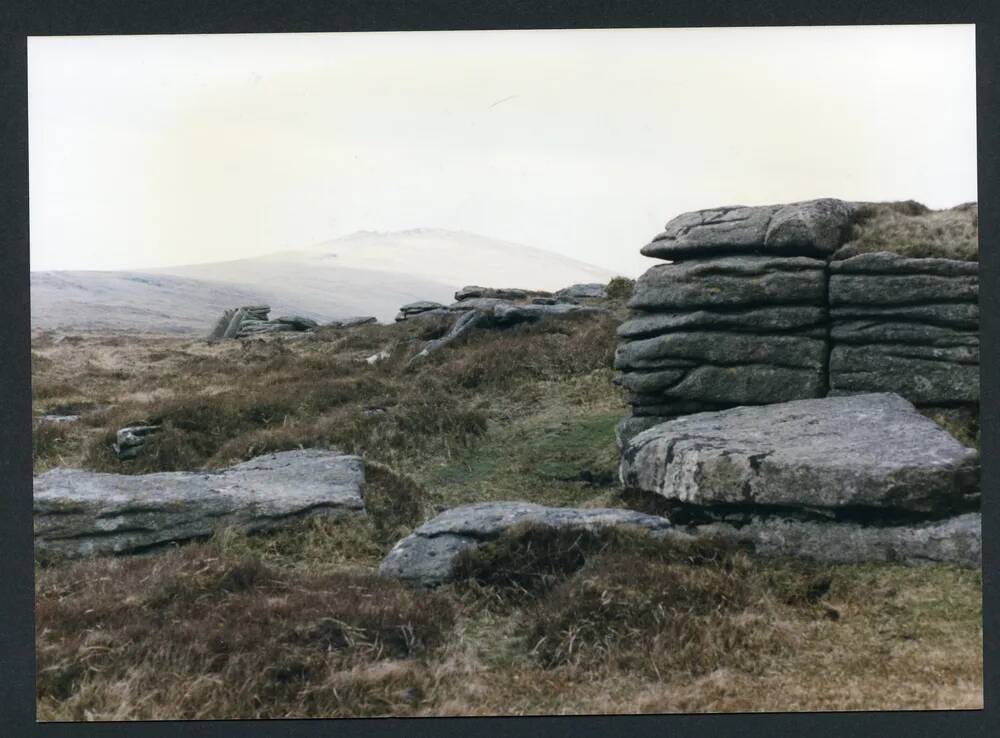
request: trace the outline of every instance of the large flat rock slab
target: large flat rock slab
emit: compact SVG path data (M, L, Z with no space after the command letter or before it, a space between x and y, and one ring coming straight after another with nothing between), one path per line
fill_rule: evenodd
M123 475L91 472L77 469L54 469L34 478L34 527L36 552L74 557L100 553L131 553L166 543L208 536L219 526L235 526L252 531L276 528L301 517L312 515L344 515L364 513L361 487L365 477L361 458L316 448L263 455L219 472L168 472L140 475Z
M844 243L853 218L853 207L848 203L830 197L806 202L752 207L738 206L707 209L682 214L667 223L664 231L641 250L644 256L674 260L708 256L723 253L765 253L828 256Z
M396 544L380 565L379 572L382 576L396 578L418 586L435 586L450 580L457 557L462 552L499 537L504 531L525 522L558 528L592 529L611 526L624 526L643 529L664 535L681 534L664 518L618 508L558 508L517 501L470 504L447 510L418 528Z
M725 505L776 507L863 508L926 513L968 508L978 496L978 466L976 450L964 447L897 394L868 394L795 401L759 407L743 407L682 417L645 430L623 443L620 474L627 489L660 495L674 502L711 507Z

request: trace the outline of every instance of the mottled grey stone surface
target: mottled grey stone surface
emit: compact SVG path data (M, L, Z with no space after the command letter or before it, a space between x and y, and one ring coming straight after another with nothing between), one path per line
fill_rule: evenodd
M965 448L901 397L889 393L816 399L690 415L658 425L631 438L622 449L621 478L626 489L661 495L673 501L697 505L805 506L819 508L865 508L931 512L967 507L978 495L978 462L976 450Z
M968 568L981 566L981 514L972 512L938 520L902 525L864 525L848 522L797 521L778 517L757 518L742 527L721 523L705 524L690 530L701 536L710 536L749 545L761 556L791 556L829 563L893 562L905 564L952 564Z
M690 330L713 330L762 334L795 331L795 335L824 336L828 310L821 306L788 305L731 311L696 310L688 312L655 312L636 314L618 327L617 334L624 339L645 338L671 331Z
M364 512L361 490L364 476L361 458L326 450L310 449L263 455L219 472L168 472L140 475L105 474L75 469L55 469L34 478L34 527L36 552L74 557L100 553L127 553L166 543L210 535L218 526L236 526L248 530L272 529L307 515L344 515Z
M822 366L827 352L826 341L792 335L770 335L765 338L751 334L716 331L687 331L668 333L650 338L622 342L618 345L615 355L615 369L650 369L670 365L670 361L677 359L724 366L734 366L744 364L764 364L796 368L817 368Z
M819 307L825 304L827 279L824 261L804 257L742 256L723 256L709 259L654 266L638 278L628 307L639 310L661 312L702 309L770 307L785 304L802 304Z
M667 223L664 231L641 251L646 256L674 260L708 256L720 253L754 253L801 254L827 256L844 243L853 217L851 204L828 198L798 203L752 207L739 206L716 208L685 213Z
M447 581L452 575L455 560L459 553L499 537L504 531L524 522L559 528L592 529L611 526L627 526L668 534L674 530L666 519L625 509L609 508L558 508L517 501L513 502L490 502L467 505L447 510L421 526L396 544L380 565L379 572L383 576L401 579L410 583L425 586L433 586Z

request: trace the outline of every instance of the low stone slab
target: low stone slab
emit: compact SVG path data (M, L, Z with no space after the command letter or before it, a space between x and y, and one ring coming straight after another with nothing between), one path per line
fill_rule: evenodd
M556 508L518 501L477 503L447 510L418 528L395 545L380 565L379 572L382 576L400 579L415 585L434 586L448 581L452 577L455 560L460 553L497 538L505 531L520 523L527 522L559 528L591 529L610 526L629 526L669 535L673 529L666 519L625 509L605 508Z
M752 547L757 554L768 556L793 556L826 563L842 564L872 562L911 564L951 564L974 569L981 565L981 514L967 513L940 520L906 525L862 525L857 523L801 521L777 517L757 518L745 525L739 527L725 523L713 523L686 530L700 536L716 537Z
M319 323L313 319L297 315L290 316L281 316L275 319L274 322L291 325L297 330L305 331L319 327Z
M336 328L348 328L377 323L377 318L373 316L355 316L331 321L325 325Z
M818 337L825 335L826 309L819 306L781 306L729 311L698 310L687 312L661 312L636 315L620 325L617 331L619 337L630 339L643 338L679 330L716 330L762 334L793 330L797 333Z
M607 312L604 308L592 307L567 303L559 303L548 305L530 304L512 305L514 304L498 305L493 309L493 316L500 325L511 325L524 322L533 322L544 318L561 317L570 314L593 314Z
M626 489L656 494L678 502L704 506L720 505L886 509L926 513L967 508L978 496L978 463L976 450L966 448L896 394L871 394L803 400L759 407L739 407L724 411L691 415L660 424L631 438L622 449L621 478Z
M643 254L650 257L674 260L724 253L756 253L801 254L825 256L831 254L845 242L853 217L853 209L850 204L836 199L825 198L801 203L752 207L739 206L716 208L685 213L667 222L664 231L642 250Z
M827 278L824 261L804 257L735 256L660 265L647 270L638 280L628 306L633 309L647 311L675 311L679 310L762 307L790 304L821 306L826 304Z
M168 472L143 475L122 475L91 472L77 469L54 469L34 478L34 527L36 552L73 557L102 553L129 553L172 542L208 536L219 526L234 526L253 531L279 527L292 520L311 515L342 515L364 513L361 488L364 478L362 459L318 448L267 454L218 472Z
M607 285L602 283L579 283L556 291L554 294L556 298L583 299L602 299L607 297Z

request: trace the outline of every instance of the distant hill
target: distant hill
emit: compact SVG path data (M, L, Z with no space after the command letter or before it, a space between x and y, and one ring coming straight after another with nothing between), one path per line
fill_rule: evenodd
M538 249L467 233L435 229L419 229L388 233L364 231L302 249L237 260L123 272L33 272L31 276L32 324L33 329L95 330L122 329L177 333L207 332L225 307L264 302L273 308L272 315L296 313L322 321L358 315L373 315L383 322L392 320L401 304L423 298L448 303L456 290L467 284L554 290L577 282L605 282L616 275L609 270Z

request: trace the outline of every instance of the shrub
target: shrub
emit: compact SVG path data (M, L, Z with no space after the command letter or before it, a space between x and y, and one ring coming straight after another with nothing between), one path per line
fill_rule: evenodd
M607 286L607 295L609 299L624 302L631 298L635 285L635 280L628 278L619 276L611 279Z
M978 261L978 208L976 203L968 203L948 209L935 211L913 201L883 203L858 203L850 240L836 253L835 258L845 258L863 253L888 251L909 257L936 257L970 261Z

